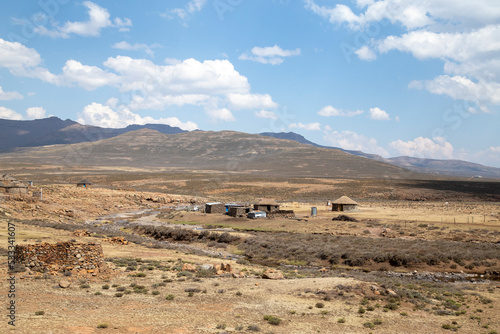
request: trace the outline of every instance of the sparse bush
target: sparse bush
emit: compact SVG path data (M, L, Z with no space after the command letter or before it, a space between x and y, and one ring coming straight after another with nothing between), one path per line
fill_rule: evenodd
M102 289L106 290L110 288L111 287L107 284L103 284L105 285L102 285Z
M117 292L117 294L116 292L114 296L117 297L122 297L123 295L123 293L119 292Z
M175 296L173 294L169 294L167 295L166 295L165 299L168 300L174 300Z
M343 316L341 319L340 317L337 321L337 323L345 323L346 321L346 320Z
M97 328L102 329L108 328L110 326L106 323L101 323L97 325Z
M41 311L37 311L36 310L35 315L40 316L45 314L45 313L42 309Z
M279 318L275 316L271 315L266 315L265 317L264 315L264 320L269 321L267 322L273 325L278 325L280 324L282 320Z
M249 325L247 328L247 330L251 331L256 332L260 331L260 328L256 325Z
M325 306L324 303L319 302L315 304L316 308L323 308Z
M375 328L375 325L371 322L365 322L363 325L363 326L368 328L373 329Z

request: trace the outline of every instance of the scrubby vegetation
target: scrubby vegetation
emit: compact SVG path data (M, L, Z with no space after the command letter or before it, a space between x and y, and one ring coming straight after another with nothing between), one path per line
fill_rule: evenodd
M256 237L247 239L238 246L249 259L260 259L276 263L287 262L302 262L312 266L322 261L328 261L331 265L342 264L354 267L360 267L370 262L381 263L385 262L395 267L408 266L418 264L437 265L441 263L453 261L460 264L466 261L485 261L489 259L500 259L500 245L487 243L466 243L450 241L438 241L391 239L380 239L350 236L317 235L280 232L271 234L259 233Z

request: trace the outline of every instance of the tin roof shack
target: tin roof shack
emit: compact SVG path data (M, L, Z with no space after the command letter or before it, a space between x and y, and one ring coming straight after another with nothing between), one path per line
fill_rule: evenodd
M264 211L268 213L281 210L279 205L276 201L268 199L263 199L258 202L259 203L254 204L254 210L259 211Z
M205 212L208 213L212 214L215 213L219 213L223 214L226 213L226 209L224 203L218 202L213 202L211 203L206 203L205 206Z
M91 186L92 184L93 183L86 179L84 179L82 180L77 183L77 187L81 187L86 188Z
M253 211L253 209L249 207L237 206L233 206L229 208L228 215L234 217L242 217L246 216L249 212Z
M346 196L343 196L332 202L332 211L351 211L358 210L358 203Z
M5 174L0 177L0 193L12 194L17 195L23 195L27 193L27 189L28 187L23 183L17 180L11 176L7 174Z
M254 212L249 212L247 215L248 218L255 219L262 218L266 218L267 215L266 212L262 211L252 211Z
M244 207L244 205L236 203L225 203L225 210L228 215L230 210L230 209L234 207Z

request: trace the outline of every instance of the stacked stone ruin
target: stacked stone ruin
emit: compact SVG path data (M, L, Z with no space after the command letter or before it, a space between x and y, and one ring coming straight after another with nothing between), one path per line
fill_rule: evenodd
M57 272L61 273L68 272L83 274L91 274L95 275L108 269L105 263L101 244L97 243L60 242L55 244L46 243L23 245L16 245L14 258L16 265L21 265L35 272Z

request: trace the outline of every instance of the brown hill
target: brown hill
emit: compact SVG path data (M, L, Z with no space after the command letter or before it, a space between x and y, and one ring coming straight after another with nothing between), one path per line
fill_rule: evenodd
M177 167L196 170L218 170L230 172L257 172L271 175L290 176L333 177L381 177L402 178L409 177L415 173L386 163L352 155L338 150L318 148L288 140L230 131L213 132L199 131L175 134L165 134L149 129L141 129L111 138L93 142L19 149L15 152L0 154L0 162L62 165L152 167Z

